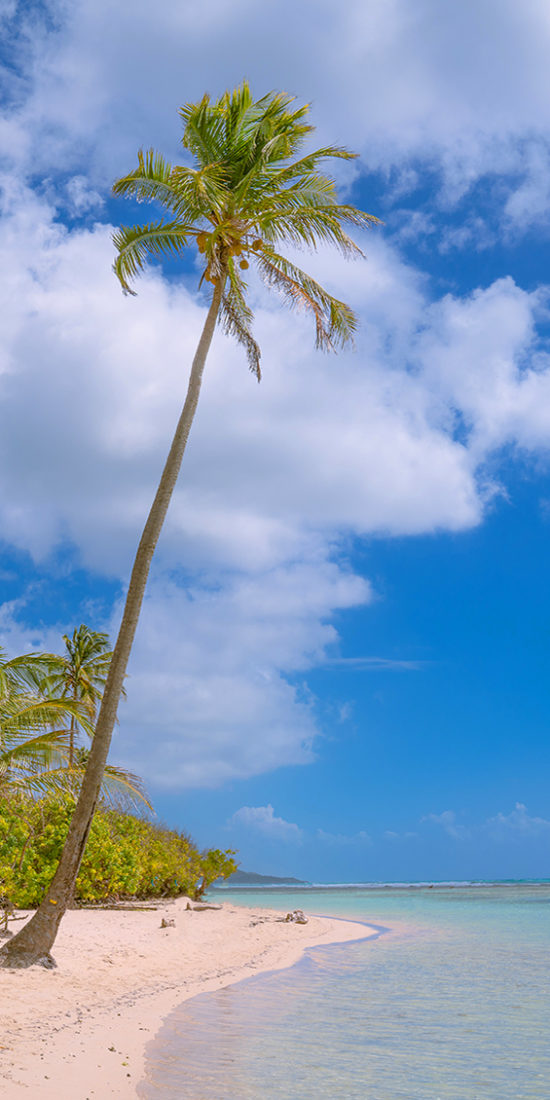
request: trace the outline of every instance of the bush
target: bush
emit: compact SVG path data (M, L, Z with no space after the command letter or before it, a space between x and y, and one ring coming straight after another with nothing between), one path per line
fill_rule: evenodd
M236 868L233 851L209 850L201 853L186 834L168 829L132 815L112 810L99 809L94 817L76 885L75 902L86 902L186 895L200 897L206 886L216 878L229 876ZM38 905L54 874L67 833L74 806L72 798L46 799L34 802L26 799L0 799L0 903L10 903L19 908L33 908Z

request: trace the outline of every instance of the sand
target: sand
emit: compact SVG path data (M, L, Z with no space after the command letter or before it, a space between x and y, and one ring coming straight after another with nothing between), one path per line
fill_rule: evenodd
M153 911L74 910L66 913L53 952L58 969L0 970L0 1095L3 1100L37 1096L42 1100L98 1100L140 1096L139 1083L145 1072L145 1046L153 1039L165 1017L182 1001L200 993L221 988L251 975L294 965L307 947L359 939L375 934L375 930L352 922L312 916L306 926L282 922L280 912L224 904L220 909L187 911L187 898L172 902L157 902ZM160 928L162 918L175 921L175 927Z

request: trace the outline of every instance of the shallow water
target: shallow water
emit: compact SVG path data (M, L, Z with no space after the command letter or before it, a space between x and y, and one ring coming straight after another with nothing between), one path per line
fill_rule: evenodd
M387 929L374 940L314 949L294 968L250 979L188 1001L169 1017L150 1050L147 1079L139 1088L144 1100L372 1100L550 1100L550 890L549 886L438 887L434 889L342 888L223 892L223 898L246 905L321 913L367 921Z

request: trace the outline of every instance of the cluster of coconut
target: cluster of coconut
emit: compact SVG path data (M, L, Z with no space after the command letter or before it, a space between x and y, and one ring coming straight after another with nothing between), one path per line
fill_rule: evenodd
M228 251L230 257L234 256L238 257L242 256L243 251L259 253L264 248L261 238L256 238L248 245L243 245L242 238L238 237L230 247ZM205 253L209 235L205 231L197 234L196 241L199 253ZM204 275L204 279L215 284L218 282L217 276L211 274L208 269ZM239 266L243 271L249 268L249 262L244 256L239 262Z

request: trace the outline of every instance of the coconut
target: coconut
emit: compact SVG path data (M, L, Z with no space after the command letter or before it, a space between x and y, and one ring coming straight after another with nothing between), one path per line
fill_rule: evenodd
M249 268L249 263L246 259L242 259L239 264L240 268L244 270Z

